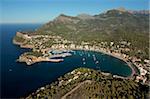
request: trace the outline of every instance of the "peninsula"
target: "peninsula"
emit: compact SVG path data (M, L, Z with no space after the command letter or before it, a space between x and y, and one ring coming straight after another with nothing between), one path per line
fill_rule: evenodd
M29 65L39 62L44 62L42 61L51 62L60 62L64 60L60 58L63 57L71 56L71 54L70 54L68 49L67 52L63 53L61 53L58 54L58 53L53 54L49 52L55 49L47 48L42 46L44 42L46 42L50 39L54 38L57 39L57 37L53 36L54 37L49 36L41 35L28 36L28 34L20 32L17 32L15 38L14 36L13 43L17 45L18 45L23 48L29 48L33 50L30 52L26 52L20 56L18 60L16 61L21 62L26 62L27 65ZM62 52L64 51L60 49L59 51ZM53 59L56 58L59 57L59 59ZM41 39L44 38L44 40Z
M32 93L24 99L38 99L42 98L53 99L88 99L92 98L99 99L113 98L122 99L132 99L141 98L139 99L145 98L143 99L148 98L148 93L147 95L148 90L148 86L140 84L131 80L126 80L121 78L113 77L111 74L107 73L99 72L92 69L84 68L78 68L68 73L61 77L56 81L51 84L45 86L37 89L36 91Z
M138 86L137 83L138 82L141 84L148 85L150 81L149 77L150 75L150 69L149 71L150 62L148 54L148 49L149 40L148 36L149 31L148 27L149 17L149 13L140 13L140 11L136 11L136 13L133 13L134 11L116 9L112 9L104 13L92 16L90 15L83 15L83 14L73 17L74 16L69 16L62 14L53 20L45 24L40 28L34 31L30 32L17 32L15 37L13 39L13 43L18 45L23 48L29 48L33 51L23 53L17 61L21 62L25 62L29 65L38 62L46 61L51 62L59 62L63 61L63 57L71 56L70 51L77 50L86 50L95 51L110 55L125 61L132 70L132 75L126 79L131 80L135 83L132 85L128 85L133 87L133 89ZM87 80L79 84L80 85L87 83L91 84L91 81ZM64 99L63 97L69 97L69 93L64 92L62 99ZM113 78L117 77L119 79L124 79L124 77L114 75ZM135 68L139 69L139 74L135 73ZM36 97L41 97L38 93ZM75 88L73 92L79 88ZM57 53L53 53L54 50ZM72 81L68 80L68 83ZM126 84L129 81L125 81ZM31 98L32 95L28 97ZM138 97L143 97L139 95ZM55 97L60 97L59 95ZM51 87L53 90L52 86ZM133 97L135 96L130 96Z

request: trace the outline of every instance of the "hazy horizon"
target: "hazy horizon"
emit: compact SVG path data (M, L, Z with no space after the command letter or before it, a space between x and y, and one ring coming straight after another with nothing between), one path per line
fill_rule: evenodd
M138 1L134 0L100 0L102 1L96 0L86 0L82 1L78 0L71 0L73 1L67 0L0 0L1 6L1 11L0 11L2 15L1 16L0 23L3 24L11 24L34 23L32 24L37 23L42 24L52 20L59 15L63 13L64 14L71 16L75 16L81 13L86 13L92 15L98 14L108 10L111 9L122 7L126 8L128 10L149 10L149 1L147 0Z

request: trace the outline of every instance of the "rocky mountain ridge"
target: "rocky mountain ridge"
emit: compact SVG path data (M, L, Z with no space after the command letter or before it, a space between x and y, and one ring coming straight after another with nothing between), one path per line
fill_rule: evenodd
M149 37L148 38L149 32L149 14L146 14L147 11L142 12L140 11L131 11L123 9L112 9L103 13L95 15L91 15L83 14L75 16L69 16L62 14L60 15L52 21L49 22L44 25L36 31L37 33L42 34L58 35L68 40L73 41L77 43L81 43L83 41L90 42L90 43L94 42L98 43L104 41L109 42L113 41L114 42L127 41L131 42L131 46L133 50L137 52L139 50L140 50L145 54L141 57L148 55Z

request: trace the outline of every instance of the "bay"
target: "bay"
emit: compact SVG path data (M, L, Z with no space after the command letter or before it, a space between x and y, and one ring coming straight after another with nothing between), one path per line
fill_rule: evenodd
M16 60L19 56L21 54L24 52L30 50L28 49L23 49L13 44L12 45L12 40L15 35L16 31L23 30L33 30L41 26L41 24L2 24L0 25L1 29L0 33L1 39L1 68L1 94L2 98L17 98L25 96L34 91L38 88L50 83L54 81L59 77L70 71L79 67L85 67L103 71L122 76L128 76L131 74L132 70L128 67L126 63L118 59L108 55L106 55L102 53L90 51L75 50L77 51L73 52L72 51L72 56L64 58L64 61L59 63L55 63L43 62L34 64L30 66L28 66L24 63L20 63L16 62Z

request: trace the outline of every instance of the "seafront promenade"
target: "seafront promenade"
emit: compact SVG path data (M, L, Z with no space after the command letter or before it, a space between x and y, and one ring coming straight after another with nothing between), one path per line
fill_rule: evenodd
M123 57L119 54L120 55L116 55L115 53L106 52L105 50L99 49L94 49L92 50L86 49L82 48L84 49L71 49L74 50L79 50L92 51L98 52L109 55L113 57L117 58L123 61L131 68L132 72L130 76L126 78L130 78L131 77L136 73L134 69L131 64L131 62L127 62L128 59Z

